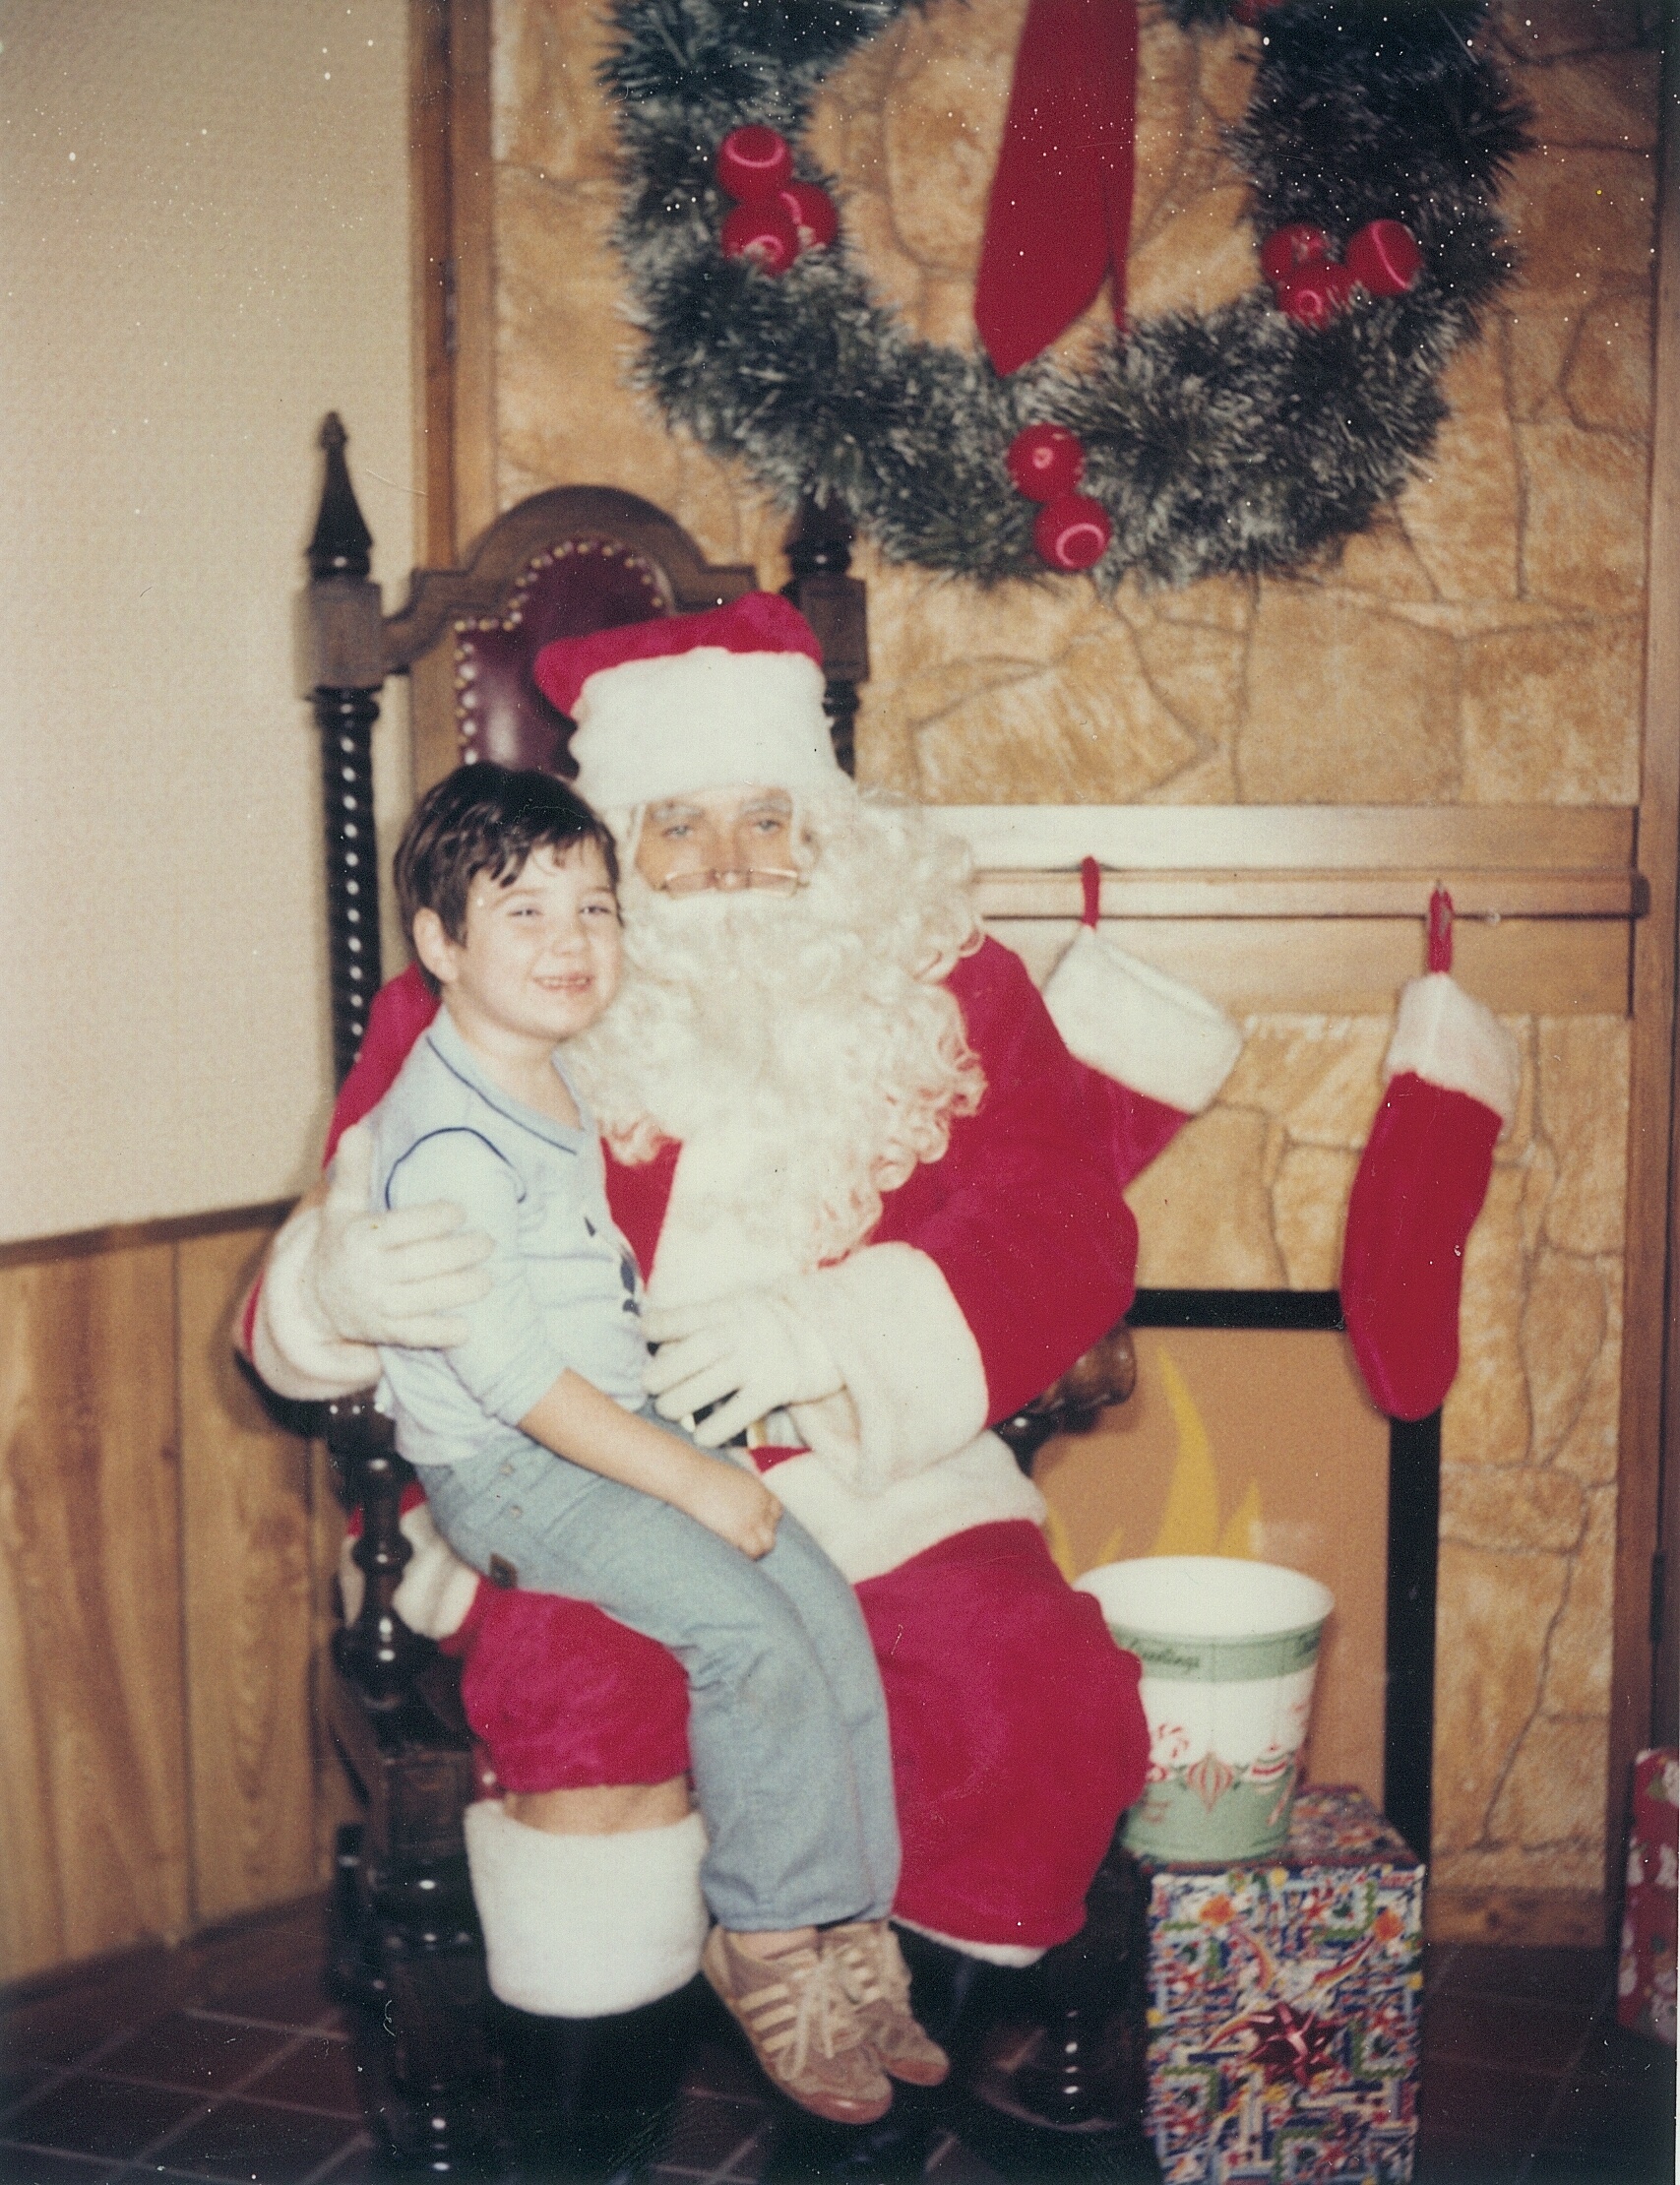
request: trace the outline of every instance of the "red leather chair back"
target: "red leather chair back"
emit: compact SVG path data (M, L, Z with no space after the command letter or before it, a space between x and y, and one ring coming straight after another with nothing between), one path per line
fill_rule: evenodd
M685 530L652 504L614 487L572 486L548 489L510 509L479 538L465 568L416 571L404 605L384 623L386 670L410 674L413 698L415 786L422 789L467 758L565 773L565 721L534 686L536 655L552 640L720 604L754 589L755 573L749 566L711 564Z
M670 611L655 569L646 556L611 539L593 537L570 538L537 554L523 570L501 614L468 618L456 625L455 673L461 757L494 761L510 767L561 772L564 719L535 686L532 666L539 652L556 638L581 636L659 616Z

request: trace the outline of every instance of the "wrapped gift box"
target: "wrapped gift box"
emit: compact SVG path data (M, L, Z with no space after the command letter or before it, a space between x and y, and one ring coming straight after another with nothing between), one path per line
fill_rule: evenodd
M1676 2040L1677 1850L1680 1842L1680 1754L1671 1748L1642 1752L1636 1759L1618 1979L1618 2019L1621 2026L1674 2045Z
M1423 1866L1359 1789L1316 1785L1299 1791L1282 1852L1261 1862L1223 1867L1145 1862L1150 1878L1150 2033L1147 2122L1169 2185L1277 2185L1310 2178L1317 2185L1386 2185L1410 2177L1417 2121Z

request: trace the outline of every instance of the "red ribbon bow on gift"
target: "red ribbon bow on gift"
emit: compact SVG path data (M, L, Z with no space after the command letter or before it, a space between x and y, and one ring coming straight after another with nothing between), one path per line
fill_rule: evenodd
M1255 2016L1237 2029L1255 2034L1255 2044L1245 2060L1260 2067L1268 2085L1281 2085L1287 2078L1304 2090L1310 2089L1314 2078L1334 2065L1335 2026L1308 2013L1298 2013L1286 2002L1279 2002L1269 2012Z
M1126 269L1134 181L1138 27L1135 0L1030 0L1017 56L1004 139L992 187L975 295L975 321L997 372L1011 374L1040 351L1084 312L1108 278L1115 323L1124 325Z

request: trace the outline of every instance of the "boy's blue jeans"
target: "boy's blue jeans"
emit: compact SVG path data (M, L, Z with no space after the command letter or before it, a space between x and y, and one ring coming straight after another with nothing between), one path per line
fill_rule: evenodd
M794 1520L783 1513L772 1552L756 1562L677 1509L526 1442L519 1452L455 1467L418 1467L435 1522L456 1551L483 1574L497 1557L525 1588L586 1599L669 1648L685 1665L690 1689L689 1741L696 1793L710 1841L700 1885L716 1919L730 1930L763 1931L888 1915L897 1884L900 1850L883 1692L867 1629L851 1587Z

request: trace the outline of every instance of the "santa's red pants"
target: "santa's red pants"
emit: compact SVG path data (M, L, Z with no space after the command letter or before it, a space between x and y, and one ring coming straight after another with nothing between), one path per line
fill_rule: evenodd
M1095 1600L1067 1587L1034 1525L1017 1521L969 1529L856 1589L878 1654L889 1715L903 1860L896 1912L917 1925L969 1942L1046 1948L1079 1930L1086 1893L1122 1811L1140 1794L1149 1748L1136 1659L1113 1645ZM503 1789L531 1792L600 1783L660 1781L687 1769L686 1685L674 1656L588 1604L484 1586L449 1650L463 1656L463 1701Z

